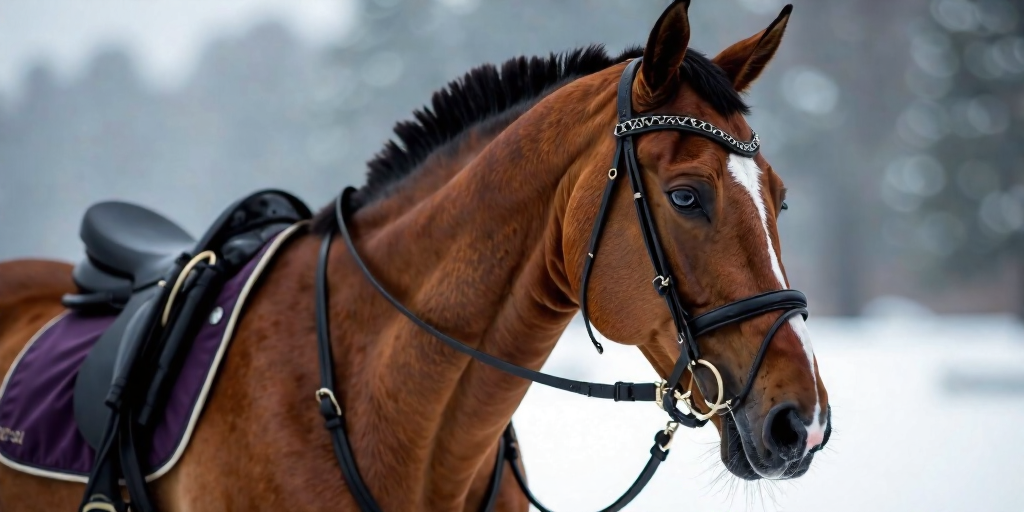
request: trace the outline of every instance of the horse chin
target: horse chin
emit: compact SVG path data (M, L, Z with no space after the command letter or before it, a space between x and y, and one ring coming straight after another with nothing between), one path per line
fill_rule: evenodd
M751 481L763 478L774 480L796 478L806 473L810 467L814 453L809 453L800 460L789 463L782 466L773 468L761 461L754 448L750 435L750 429L745 425L740 425L731 413L722 417L721 452L722 461L728 470L734 475L742 479Z
M721 439L721 455L723 463L732 474L744 480L756 480L762 478L753 468L748 459L745 444L735 420L731 414L722 416Z

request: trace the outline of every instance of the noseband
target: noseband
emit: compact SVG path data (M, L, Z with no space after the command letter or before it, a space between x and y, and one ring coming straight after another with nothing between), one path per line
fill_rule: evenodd
M348 228L347 216L353 188L347 188L335 201L336 220L348 250L360 270L374 288L400 312L416 325L453 349L499 370L537 383L591 397L621 401L655 401L671 418L667 427L656 434L649 461L632 486L614 503L601 512L618 511L638 495L667 456L674 433L680 425L693 428L703 426L712 415L730 412L741 404L750 391L774 334L789 319L798 314L807 317L806 298L801 292L789 289L770 291L735 301L695 317L691 316L681 302L672 275L671 268L662 248L643 186L634 148L634 136L656 130L678 130L702 136L720 144L729 151L745 157L756 156L760 144L756 133L749 142L739 141L711 123L686 116L632 116L631 88L642 58L636 58L627 65L618 85L617 108L619 121L614 130L617 141L615 153L589 243L589 250L582 273L580 306L588 334L600 353L603 347L595 338L590 324L587 305L588 284L605 220L620 172L624 170L630 181L637 215L646 248L655 270L654 288L665 300L676 329L680 354L667 381L655 383L628 383L602 384L562 378L515 365L471 347L426 323L390 294L372 274L357 251ZM341 407L334 394L333 362L329 335L327 265L333 230L324 235L318 262L316 288L316 309L321 385L316 393L343 475L356 502L364 512L381 512L357 469L347 435ZM770 312L784 311L766 333L740 392L727 400L721 374L711 362L701 358L697 338L716 329ZM503 435L490 485L480 510L490 510L494 507L505 460L509 461L514 476L530 502L542 512L549 512L530 492L519 467L517 442L510 422ZM678 384L686 371L690 370L692 383L695 365L704 366L714 374L718 388L715 403L706 402L711 410L701 414L693 404L691 386L684 390ZM682 401L689 411L683 412L676 407Z

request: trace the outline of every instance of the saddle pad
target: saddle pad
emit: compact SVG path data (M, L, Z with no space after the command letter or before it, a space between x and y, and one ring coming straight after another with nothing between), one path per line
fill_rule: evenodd
M75 312L65 312L49 322L31 339L16 359L0 387L0 463L26 473L67 481L86 482L94 461L95 452L78 430L75 422L73 400L76 375L90 349L117 316L84 316ZM248 264L224 285L210 314L196 335L158 423L155 427L148 459L147 481L151 481L167 473L181 457L193 432L248 296L278 249L300 227L301 223L290 227L266 244Z

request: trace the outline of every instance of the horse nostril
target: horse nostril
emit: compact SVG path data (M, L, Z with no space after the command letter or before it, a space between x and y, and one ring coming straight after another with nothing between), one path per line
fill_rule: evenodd
M795 407L781 404L772 408L767 417L765 424L764 441L767 448L778 455L783 459L788 461L797 460L803 456L807 438L807 428L800 419Z

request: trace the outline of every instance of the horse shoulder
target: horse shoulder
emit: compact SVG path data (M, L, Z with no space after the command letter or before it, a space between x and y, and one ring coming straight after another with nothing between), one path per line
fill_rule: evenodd
M161 509L201 511L256 509L323 510L329 503L332 510L357 510L343 489L328 435L313 394L317 388L317 353L313 305L315 261L319 240L300 236L281 249L271 265L266 268L240 316L229 347L200 420L183 457L170 473L156 482L158 494L165 498Z

